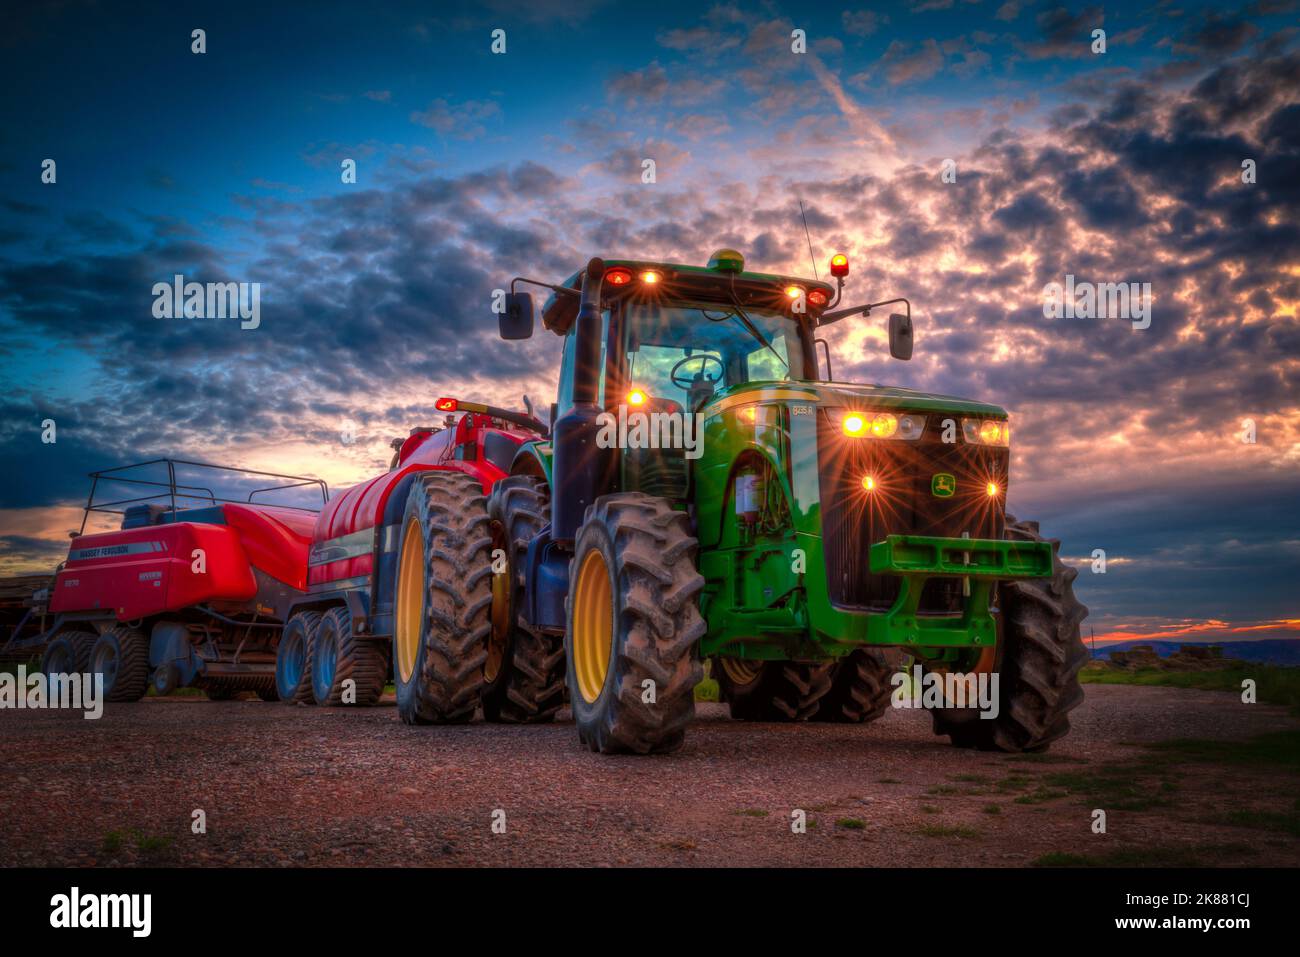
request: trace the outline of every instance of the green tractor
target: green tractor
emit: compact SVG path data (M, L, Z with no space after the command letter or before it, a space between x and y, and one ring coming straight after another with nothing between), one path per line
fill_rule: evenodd
M746 271L740 253L720 249L706 267L598 258L560 285L516 278L498 316L503 339L527 339L536 323L533 300L520 283L548 288L541 323L565 341L549 435L523 444L486 502L495 560L489 659L500 662L482 694L486 712L496 720L535 721L553 717L567 695L582 743L599 752L671 752L683 743L707 660L733 716L748 720L866 722L883 714L903 681L897 660L910 657L908 685L933 687L933 728L959 746L1010 751L1040 751L1068 731L1068 712L1083 700L1077 674L1086 656L1078 628L1087 611L1072 594L1076 571L1059 562L1057 544L1004 512L1010 459L1007 413L995 405L885 386L834 382L828 349L818 362L817 328L899 303L887 322L891 355L908 360L912 351L911 305L902 299L838 309L849 262L839 255L830 262L834 284ZM976 706L980 681L990 696Z

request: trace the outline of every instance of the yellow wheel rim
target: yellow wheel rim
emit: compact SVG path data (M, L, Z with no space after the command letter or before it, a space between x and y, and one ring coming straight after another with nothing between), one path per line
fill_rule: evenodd
M737 685L746 685L756 680L759 676L761 669L761 661L749 661L728 657L719 657L723 671L731 682Z
M573 597L574 617L572 642L574 671L580 694L588 704L596 702L604 686L611 658L613 609L611 587L606 563L600 550L593 549L584 556L579 572Z
M424 544L422 530L418 520L412 519L406 527L399 563L396 597L395 642L398 671L403 682L409 682L414 674L424 613L425 587L423 570Z
M492 600L490 610L491 631L483 673L488 683L494 681L500 673L510 633L510 610L512 585L514 580L513 569L507 562L506 570L500 573L492 572ZM506 548L503 534L495 527L492 537L493 550Z

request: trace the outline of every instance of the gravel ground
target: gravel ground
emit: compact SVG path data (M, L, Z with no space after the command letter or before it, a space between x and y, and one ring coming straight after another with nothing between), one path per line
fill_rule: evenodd
M896 710L870 726L748 724L729 720L723 705L701 704L683 751L659 758L604 757L581 750L566 712L550 726L404 727L391 704L357 711L176 698L113 706L97 722L60 712L0 711L0 866L175 864L222 865L841 865L1000 866L1029 864L1048 852L1138 854L1137 862L1159 863L1176 849L1213 864L1300 865L1294 829L1296 774L1194 760L1154 765L1143 743L1185 737L1237 740L1297 725L1282 708L1241 705L1235 695L1164 688L1090 685L1070 735L1041 758L959 751L931 734L928 714ZM1216 822L1226 809L1290 814L1292 832ZM1050 776L1066 773L1110 782L1105 799L1061 786ZM1160 803L1124 811L1126 783ZM1107 834L1091 833L1092 808L1108 808ZM791 833L791 811L802 808L810 824L806 834ZM207 834L191 833L195 808L206 814ZM497 811L504 811L505 834L492 830Z

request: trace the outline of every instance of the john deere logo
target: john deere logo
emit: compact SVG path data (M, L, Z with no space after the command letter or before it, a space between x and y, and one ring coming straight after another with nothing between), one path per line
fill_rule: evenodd
M948 473L938 473L932 476L931 488L933 496L943 498L952 497L955 493L956 484L954 476Z

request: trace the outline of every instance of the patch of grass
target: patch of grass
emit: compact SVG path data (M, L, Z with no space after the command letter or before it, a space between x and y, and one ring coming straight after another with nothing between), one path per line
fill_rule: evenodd
M768 810L758 809L743 809L733 812L736 815L754 817L765 817L769 815Z
M866 823L860 819L854 818L841 818L836 821L837 826L842 828L854 830L861 830L866 828Z
M927 814L939 814L941 809L935 806L929 805L923 805L919 808L921 812Z
M1261 664L1209 671L1173 671L1161 669L1139 669L1135 671L1106 671L1084 672L1079 675L1081 682L1090 683L1161 686L1201 690L1231 691L1241 695L1243 680L1250 679L1255 680L1258 699L1261 703L1289 706L1294 712L1300 711L1300 668Z
M1136 848L1120 848L1096 854L1083 854L1063 852L1049 852L1031 862L1031 866L1040 867L1205 867L1224 862L1224 858L1236 857L1255 853L1248 844L1206 844L1185 846L1148 846Z
M137 832L136 847L142 853L148 855L160 853L169 849L173 842L173 838L169 836L149 836Z
M1089 866L1089 858L1085 855L1062 852L1050 852L1037 858L1031 862L1031 866L1042 867L1076 867Z
M990 783L991 779L987 776L975 774L962 774L958 775L953 775L949 776L949 780L955 782L985 784Z
M1067 790L1055 789L1039 785L1035 790L1029 793L1020 795L1014 798L1015 803L1028 805L1044 803L1048 801L1058 800L1065 797L1069 797L1071 792Z
M1064 771L1051 773L1044 777L1040 786L1041 800L1053 800L1060 797L1077 796L1093 806L1114 810L1142 811L1169 805L1169 798L1162 796L1158 785L1149 779L1153 770L1131 765L1116 765L1091 771ZM1024 803L1038 803L1040 799L1035 799Z
M961 825L924 824L916 829L916 833L929 837L952 837L973 838L978 836L978 831L972 827Z
M101 846L104 854L118 854L128 842L133 843L137 851L146 856L156 856L170 849L175 841L172 836L156 836L148 835L137 829L112 830L105 834Z
M901 780L892 778L882 778L878 779L878 783L883 784L889 784L891 785L904 783Z
M1208 823L1285 833L1293 837L1300 837L1300 810L1282 811L1271 811L1248 809L1238 809L1217 815L1209 819Z
M937 785L927 789L926 793L932 795L952 795L960 793L960 789L954 786L948 785Z
M1147 748L1158 758L1165 757L1179 764L1188 761L1250 767L1259 770L1283 769L1300 773L1300 729L1293 729L1262 734L1244 741L1221 741L1202 739L1178 739L1150 744Z
M1053 754L1044 752L1036 753L1020 753L1007 756L1006 760L1039 764L1088 764L1088 759L1065 755Z
M1001 805L991 803L985 805L982 809L983 813L993 815L998 815L1002 813Z

